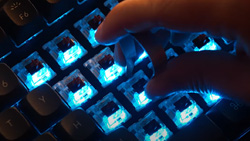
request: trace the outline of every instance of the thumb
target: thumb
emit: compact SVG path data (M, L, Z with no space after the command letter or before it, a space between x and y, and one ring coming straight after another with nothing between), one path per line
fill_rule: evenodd
M175 58L170 61L162 72L152 78L147 85L146 92L149 97L167 96L175 92L195 92L207 94L210 93L217 94L227 98L234 98L245 101L250 102L250 62L245 58L241 58L229 54L224 52L203 51L205 52L197 52L187 53Z

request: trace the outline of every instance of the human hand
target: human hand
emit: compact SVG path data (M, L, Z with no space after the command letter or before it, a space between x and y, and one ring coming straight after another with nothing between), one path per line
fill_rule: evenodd
M234 98L249 102L250 100L250 62L248 57L250 54L250 16L249 1L245 0L241 1L233 0L173 0L125 0L116 6L108 15L104 21L100 26L96 34L96 38L98 42L107 44L116 42L128 33L135 33L147 30L156 27L164 27L170 30L189 33L194 32L206 32L211 35L224 37L228 39L237 41L237 57L227 53L218 51L214 52L210 51L187 53L169 61L167 65L163 67L164 71L154 76L147 85L146 92L149 97L166 96L175 92L180 91L207 93L212 93L221 95L228 98ZM125 65L125 59L120 47L115 47L115 59L120 65ZM175 43L184 41L190 36L185 36L178 34L171 35L171 42Z

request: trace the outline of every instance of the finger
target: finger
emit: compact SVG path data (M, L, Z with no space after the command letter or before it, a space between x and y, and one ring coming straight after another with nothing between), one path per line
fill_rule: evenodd
M110 13L109 13L104 21L98 29L96 35L96 39L101 43L110 43L115 41L126 34L128 32L137 32L154 27L159 26L163 26L169 29L186 32L198 32L207 31L213 35L220 36L226 33L231 36L231 34L235 40L235 35L241 27L241 25L245 27L249 21L241 21L246 18L244 12L249 9L247 6L246 1L242 2L239 2L235 0L202 0L204 1L196 0L179 0L175 1L171 0L127 0L117 5ZM245 9L243 10L235 11L234 8Z
M126 60L124 55L121 49L121 47L119 43L116 43L114 50L114 59L117 64L121 66L126 66Z
M175 46L177 46L184 47L185 45L185 43L189 43L190 42L196 38L197 38L199 34L197 33L186 33L174 32L175 31L171 32L171 34L170 43Z
M146 93L150 96L148 97L166 96L175 92L181 92L179 91L188 92L211 93L220 95L226 97L239 99L250 102L250 73L249 75L250 67L250 63L244 59L239 58L230 54L222 52L202 51L204 52L198 52L187 53L180 56L171 60L163 72L157 75L147 84Z

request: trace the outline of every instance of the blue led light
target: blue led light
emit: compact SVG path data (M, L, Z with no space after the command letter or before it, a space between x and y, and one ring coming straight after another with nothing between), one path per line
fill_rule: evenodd
M93 19L97 17L94 16L99 16L99 19L97 18L96 20L105 19L105 15L100 11L101 10L97 8L97 9L94 10L89 14L82 19L75 23L74 26L76 28L86 37L92 46L94 48L98 46L100 44L96 41L95 36L95 34L97 29L94 29L97 27L91 27L90 23L89 22L93 20ZM102 22L96 21L95 21L96 23L94 24L99 24Z
M59 93L72 109L74 109L80 106L84 103L88 101L87 100L92 98L93 97L97 94L97 90L88 82L86 78L82 75L78 69L77 69L64 78L62 81L60 81L53 86L54 89ZM82 87L78 87L81 85L82 83Z
M44 61L39 55L37 52L35 52L28 57L18 64L15 65L12 69L22 80L26 85L29 89L30 90L32 90L37 87L43 84L47 81L51 80L56 74L55 73ZM33 73L29 72L30 71L26 69L30 67L26 67L28 66L31 65L33 60L37 60L37 64L39 62L42 67L40 69ZM33 64L33 65L37 65L35 64Z
M19 45L17 45L14 41L15 46L18 48L22 46L37 36L44 31L42 30L39 31L29 38Z
M88 108L86 112L91 115L93 116L93 117L101 127L104 130L105 134L108 134L116 129L120 127L121 124L126 122L131 116L127 111L114 97L112 93L107 94L102 100L98 101L95 105L93 105L89 108ZM110 103L111 102L113 102L118 109L109 115L105 114L104 111L101 110L106 107L106 106L111 109L108 110L112 110L112 107L110 108L111 107L106 105Z
M81 46L79 42L72 36L68 30L66 30L52 40L47 43L43 45L43 49L49 52L51 56L55 59L60 66L62 70L66 69L68 67L73 63L75 62L82 57L87 54L87 50ZM68 45L68 50L67 48Z
M139 111L144 108L147 104L151 102L152 100L147 98L145 94L144 88L146 84L147 80L148 82L148 78L141 69L139 71L135 73L133 77L132 77L128 80L127 81L120 84L117 88L120 91L124 94L133 105L137 111ZM133 86L135 85L135 89L136 88L139 90L135 90Z
M108 47L104 49L100 52L100 53L96 55L91 59L89 59L85 64L84 62L84 66L88 68L96 77L102 85L104 87L108 86L110 84L120 76L124 74L126 70L126 68L124 67L122 67L116 64L115 63L106 69L102 68L101 64L99 64L99 61L103 59L108 55L110 55L113 59L113 52Z
M219 95L211 94L201 94L201 95L206 103L207 103L208 106L211 106L219 101L221 98Z
M139 140L148 141L159 141L166 140L172 136L173 134L164 124L155 114L153 111L151 111L147 114L141 119L136 123L135 123L128 128L128 130L136 136ZM149 131L146 131L145 127L153 121L155 121L155 125L156 123L155 127L151 127L154 126L154 125L150 125L151 129L146 129L149 130L150 130L150 132L154 132L152 133L148 133ZM154 131L151 131L152 129ZM160 129L157 129L158 128Z
M194 119L200 115L203 111L189 95L185 93L181 93L172 96L168 99L159 104L159 108L165 111L167 114L173 121L179 129L191 123ZM175 103L178 103L179 101L182 107L176 107L179 106ZM181 99L183 100L184 96L187 101L180 101ZM181 110L179 109L177 108L181 108ZM185 103L186 102L188 103Z
M104 2L104 6L110 9L111 10L119 3L118 0L107 0Z
M212 51L215 50L221 50L221 48L213 39L209 38L210 40L210 42L209 42L205 45L199 49L200 48L196 47L195 46L194 51L212 50Z
M148 53L147 55L146 51L144 51L135 62L135 65L139 64L141 62L146 58L148 57Z
M44 19L49 27L50 26L52 25L61 19L65 16L67 15L75 9L73 8L63 14L59 17L50 23L48 23L48 22L44 17Z

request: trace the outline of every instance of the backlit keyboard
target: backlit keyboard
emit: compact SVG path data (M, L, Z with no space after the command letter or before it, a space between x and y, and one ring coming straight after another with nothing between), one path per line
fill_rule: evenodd
M105 46L99 45L94 36L97 28L111 9L123 0L10 0L6 1L0 0L0 6L4 5L0 12L0 110L0 140L35 140L39 141L74 140L93 140L116 141L125 140L133 141L196 140L230 140L245 139L249 137L250 121L250 107L241 103L224 99L213 93L209 94L179 93L157 101L147 98L144 91L146 84L153 75L152 64L146 53L142 51L135 64L134 74L130 77L126 77L126 67L121 67L114 62L114 46ZM233 44L220 38L212 38L202 34L191 42L185 44L184 48L168 44L165 48L167 58L171 59L186 52L209 50L223 50L235 54Z

